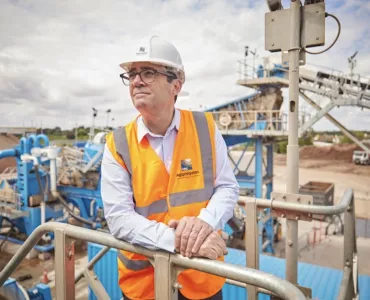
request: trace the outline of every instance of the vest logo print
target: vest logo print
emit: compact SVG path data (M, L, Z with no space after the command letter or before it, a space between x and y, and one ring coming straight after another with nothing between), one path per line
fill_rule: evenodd
M190 158L182 160L181 161L181 170L184 171L192 170L192 162Z
M199 175L199 171L197 171L193 170L192 161L190 158L185 159L181 160L181 173L176 174L176 176L181 178L184 177L194 176Z

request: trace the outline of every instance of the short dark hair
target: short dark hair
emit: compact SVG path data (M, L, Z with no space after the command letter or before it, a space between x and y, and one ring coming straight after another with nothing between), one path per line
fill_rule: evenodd
M168 76L167 79L168 83L173 83L171 82L175 79L179 79L179 74L175 74L178 73L180 73L175 70L175 69L171 67L165 66L166 69L168 73L170 73L174 75L174 77L172 77ZM179 95L176 95L174 101L176 103L178 96Z

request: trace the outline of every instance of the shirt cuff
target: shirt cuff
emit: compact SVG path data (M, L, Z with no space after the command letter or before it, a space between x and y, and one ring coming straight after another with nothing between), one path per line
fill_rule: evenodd
M216 230L218 223L215 219L206 208L203 208L200 213L198 217L199 218L207 223L212 226L213 230Z
M165 250L172 253L175 253L175 230L172 228L166 228L159 240L158 243L157 247Z

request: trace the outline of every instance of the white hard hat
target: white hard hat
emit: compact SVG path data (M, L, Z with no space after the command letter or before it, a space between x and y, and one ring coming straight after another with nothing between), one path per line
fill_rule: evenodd
M166 66L174 68L178 72L180 73L180 79L184 84L185 80L185 73L184 68L181 57L178 51L174 45L162 39L157 36L152 36L143 40L142 40L132 57L120 64L121 67L127 71L129 71L131 64L135 62L149 62Z

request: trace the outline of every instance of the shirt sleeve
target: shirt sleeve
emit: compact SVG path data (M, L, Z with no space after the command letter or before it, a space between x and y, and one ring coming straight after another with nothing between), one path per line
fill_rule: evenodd
M101 192L104 209L104 214L109 228L112 235L119 239L154 250L162 249L171 252L175 252L175 231L163 223L149 220L135 212L134 207L133 194L131 186L131 179L128 173L115 159L106 145L105 146L101 168Z
M228 156L227 147L221 133L215 124L216 164L216 175L214 192L206 208L202 209L198 217L211 225L214 230L224 229L224 227L228 221L233 215L235 206L239 195L239 186L235 176L230 162Z

